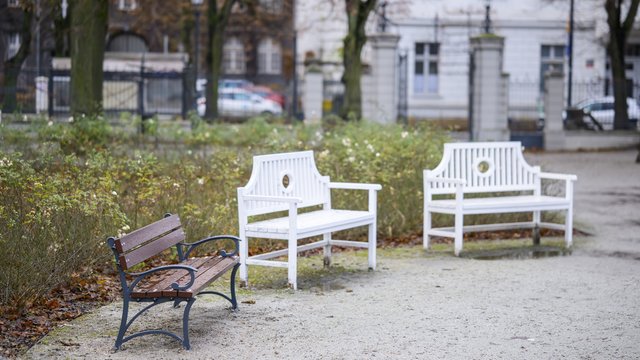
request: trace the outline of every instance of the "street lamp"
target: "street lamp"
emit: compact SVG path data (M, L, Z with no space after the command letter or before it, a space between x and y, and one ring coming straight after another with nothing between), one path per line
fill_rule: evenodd
M199 27L200 7L204 0L191 0L192 4L195 9L195 45L194 64L195 82L194 80L195 94L195 109L197 113L198 84L199 72L198 74L199 47L200 37L199 33L200 28Z

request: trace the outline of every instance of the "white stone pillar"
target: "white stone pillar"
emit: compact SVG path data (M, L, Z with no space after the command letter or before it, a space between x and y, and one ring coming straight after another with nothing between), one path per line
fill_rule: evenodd
M564 91L564 80L562 72L548 72L544 74L544 112L545 116L544 133L544 146L545 150L561 150L565 149L565 133L563 124L562 113L565 104Z
M318 71L306 71L304 79L303 102L303 107L305 119L305 122L310 123L319 123L322 117L323 89L323 74Z
M503 58L504 38L490 34L471 38L470 43L473 52L474 60L473 82L472 125L473 141L509 141L509 134L507 114L508 98L508 75L503 73Z
M40 112L48 113L48 81L49 81L48 77L43 76L39 76L35 78L36 86L36 113L42 113Z
M363 115L366 114L365 120L383 123L395 123L397 116L397 84L396 80L397 68L397 49L400 36L398 35L386 33L379 33L368 36L368 40L372 46L371 79L361 82L363 91L371 91L371 94L366 94L363 98Z

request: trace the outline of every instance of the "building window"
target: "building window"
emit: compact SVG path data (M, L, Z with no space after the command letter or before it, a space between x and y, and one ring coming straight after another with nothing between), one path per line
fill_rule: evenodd
M148 52L147 46L143 38L135 34L131 33L121 33L111 38L107 46L107 51L114 52Z
M261 41L258 47L258 73L263 74L281 74L282 62L282 57L280 45L271 38L266 38Z
M414 79L414 94L420 94L429 93L433 94L438 93L439 81L438 77L439 71L439 43L421 43L415 43Z
M283 1L281 0L260 0L259 2L261 7L265 12L274 14L278 14L282 12L283 5Z
M8 36L8 44L5 56L6 56L6 59L10 59L14 57L18 52L20 48L21 44L21 38L19 33L15 32L14 33L10 33Z
M225 74L241 74L245 73L245 63L246 65L244 47L241 41L236 38L231 38L225 42L223 50L223 65Z
M124 11L131 11L136 9L137 7L137 5L136 0L119 0L118 3L118 9Z
M541 91L544 91L544 76L547 72L551 71L556 72L563 72L564 68L565 46L563 45L541 45L541 57L540 80L540 87Z
M7 7L19 7L19 0L8 0L7 3Z

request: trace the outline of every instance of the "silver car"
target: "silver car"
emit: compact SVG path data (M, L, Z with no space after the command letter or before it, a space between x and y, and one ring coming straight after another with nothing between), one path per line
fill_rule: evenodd
M267 99L243 89L237 88L220 88L218 96L218 111L220 116L229 117L236 117L243 118L260 115L274 116L281 115L283 110L280 104L271 100ZM206 110L206 99L201 97L198 101L198 115L203 116Z

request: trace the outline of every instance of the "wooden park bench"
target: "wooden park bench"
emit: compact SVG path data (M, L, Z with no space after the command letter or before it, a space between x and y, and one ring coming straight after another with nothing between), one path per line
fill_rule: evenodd
M253 170L249 181L245 187L238 188L239 235L243 240L240 245L240 280L248 282L247 265L256 265L282 267L288 268L288 282L293 289L297 289L297 252L324 247L325 264L330 264L331 245L368 248L368 264L370 269L376 269L376 224L377 192L382 187L376 184L338 183L330 181L329 177L320 175L316 167L312 151L295 152L257 156L253 157ZM333 209L331 205L331 189L348 189L368 191L368 210L355 210ZM288 249L248 256L249 238L279 239L288 241ZM361 226L368 226L368 242L339 240L332 239L331 233ZM324 236L322 240L299 246L298 240L320 235ZM251 216L264 215L272 217L266 220L252 221ZM297 214L299 209L319 206L323 208ZM285 255L289 256L287 261L268 260ZM286 211L288 216L274 218L275 213Z
M430 236L440 236L454 238L455 255L459 255L463 246L463 233L469 231L490 231L507 229L534 228L534 239L538 239L540 227L564 230L566 247L572 246L573 182L577 180L577 176L541 172L540 166L530 166L524 159L520 142L478 142L476 143L453 143L445 144L443 157L436 169L424 171L424 247L429 248ZM464 226L463 219L464 215L481 214L510 213L515 212L532 212L533 218L531 222L489 224ZM561 180L565 182L564 196L550 196L542 193L541 179ZM454 227L431 228L431 213L454 214ZM565 225L541 222L540 211L566 211ZM433 195L454 194L454 198L434 199Z
M123 292L123 310L119 332L115 344L116 351L126 342L140 336L152 334L164 334L179 340L185 349L190 349L188 330L189 312L196 299L195 295L210 294L219 295L230 302L234 311L237 307L235 288L235 276L239 265L238 256L238 245L240 240L236 237L227 235L214 236L192 243L185 243L185 234L178 216L167 214L163 219L132 232L118 239L111 237L107 241L114 254ZM182 302L186 303L183 316L183 338L166 330L147 330L138 332L125 337L127 331L133 322L143 313L153 307L171 301L176 308ZM126 272L132 267L175 245L179 264L161 266L137 273ZM193 258L189 257L195 248L205 243L219 240L233 240L236 248L232 254L220 249L218 255ZM230 296L214 291L205 291L207 286L232 268L230 283ZM131 301L148 304L129 320L128 318L129 306Z

